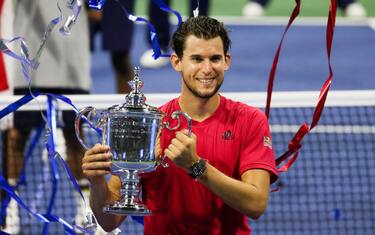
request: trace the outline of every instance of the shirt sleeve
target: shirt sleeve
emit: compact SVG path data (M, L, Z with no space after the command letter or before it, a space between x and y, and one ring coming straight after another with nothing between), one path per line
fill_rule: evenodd
M244 117L242 125L242 131L241 136L243 140L241 145L241 149L239 166L239 170L240 176L246 171L252 169L262 169L266 170L270 173L271 177L271 183L277 180L278 176L275 164L274 153L272 145L272 140L269 125L266 117L262 111L256 110L255 112L249 113L244 114Z

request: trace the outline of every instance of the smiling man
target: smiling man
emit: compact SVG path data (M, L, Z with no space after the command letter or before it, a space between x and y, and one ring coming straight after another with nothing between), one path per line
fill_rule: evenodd
M193 120L192 136L184 129L175 134L167 131L161 132L160 145L155 152L155 156L165 155L170 163L168 168L159 167L156 171L145 174L142 178L143 194L143 201L153 212L152 216L145 217L144 234L237 234L250 234L247 216L255 220L263 214L268 203L270 185L277 177L268 123L264 114L259 110L242 103L230 100L219 94L220 87L224 80L225 71L229 70L231 59L229 52L230 40L223 24L212 18L200 16L194 18L190 18L179 26L172 39L173 54L170 59L173 67L180 74L182 81L181 95L162 106L161 110L167 114L180 110L187 113ZM91 182L91 191L90 204L99 222L105 230L111 231L120 225L126 217L102 213L102 209L107 204L115 201L119 198L120 180L113 175L107 183L103 175L110 173L111 157L108 146L96 145L85 153L82 166L84 172Z

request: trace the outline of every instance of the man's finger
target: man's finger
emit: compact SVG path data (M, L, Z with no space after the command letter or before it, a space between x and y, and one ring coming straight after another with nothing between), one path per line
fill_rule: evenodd
M86 177L90 178L93 177L102 176L106 175L110 173L110 171L106 170L84 170L83 173L84 173Z
M183 143L186 144L190 137L188 135L181 131L177 131L179 132L176 132L176 137L174 137Z
M173 153L174 157L175 157L181 154L180 148L179 150L175 145L171 144L168 146L168 150L172 151L170 152Z
M93 162L89 163L83 163L82 165L82 169L85 170L106 170L110 171L110 170L112 166L112 162Z
M175 138L173 140L172 138L171 144L175 146L175 147L181 151L183 151L185 148L185 146L179 139Z
M90 155L85 155L85 156L82 160L83 163L88 162L103 162L111 160L112 156L113 155L109 152L110 153L101 153Z
M96 144L95 146L88 150L86 152L87 155L92 155L98 153L108 152L110 149L110 147L106 145Z
M175 157L175 155L171 150L167 149L165 151L165 156L167 156L170 160L174 161L173 160Z

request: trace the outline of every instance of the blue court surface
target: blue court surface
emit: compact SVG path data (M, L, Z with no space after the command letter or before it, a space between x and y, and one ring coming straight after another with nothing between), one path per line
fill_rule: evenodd
M286 23L248 24L235 22L237 23L227 25L231 32L232 44L231 52L232 58L232 68L227 72L222 91L227 92L266 91L269 73L276 50ZM319 90L324 82L328 77L328 62L325 43L325 34L326 28L325 19L320 22L310 23L299 23L291 28L285 39L280 58L274 86L274 91L296 91ZM375 29L365 22L351 22L347 23L338 23L335 32L332 51L332 63L334 75L331 90L352 90L375 89L375 42ZM159 69L142 69L141 77L145 82L144 93L169 93L180 92L180 78L170 65ZM96 50L92 56L93 66L92 70L93 84L93 93L99 94L106 93L115 93L115 86L114 77L107 52ZM132 60L134 66L138 65L140 56L147 49L146 38L146 29L144 25L137 25L133 41ZM100 37L97 37L98 43L100 43Z

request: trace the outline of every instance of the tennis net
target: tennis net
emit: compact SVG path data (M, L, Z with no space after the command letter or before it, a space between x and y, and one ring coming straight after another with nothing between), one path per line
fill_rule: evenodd
M259 220L250 222L254 234L373 234L375 228L375 91L331 91L328 96L326 106L319 124L304 140L299 159L287 173L281 174L278 184L281 190L271 194L269 205L266 212ZM303 122L310 122L319 92L274 92L270 118L271 130L273 138L273 145L276 155L280 156L286 149L293 136ZM17 191L22 200L33 210L43 214L47 209L53 187L52 176L43 142L45 139L41 138L25 168L26 184L19 186ZM52 213L57 215L69 223L82 223L85 210L84 204L72 185L63 167L59 165L60 179ZM7 210L6 225L3 230L13 234L42 234L43 224L30 216L12 200ZM92 105L101 110L125 101L123 95L73 95L69 96L77 107L81 108ZM262 108L264 108L266 93L223 93L226 97ZM2 131L0 135L2 139L0 146L2 150L1 163L2 174L9 178L9 174L15 174L9 169L14 167L4 153L7 148L5 138L9 133ZM119 229L125 234L143 234L143 226L130 218ZM179 94L147 94L147 101L150 105L159 106ZM72 142L64 137L63 131L59 128L56 134L56 149L66 159L66 143ZM49 227L49 234L63 234L63 226L53 222ZM40 105L32 101L17 113L40 109ZM4 97L0 102L1 109L20 97ZM93 144L99 140L87 131L85 138ZM31 143L36 130L32 130L25 145L26 149ZM71 110L70 106L59 102L59 110ZM39 102L44 109L45 97L40 97ZM88 189L83 189L84 194L88 197Z

